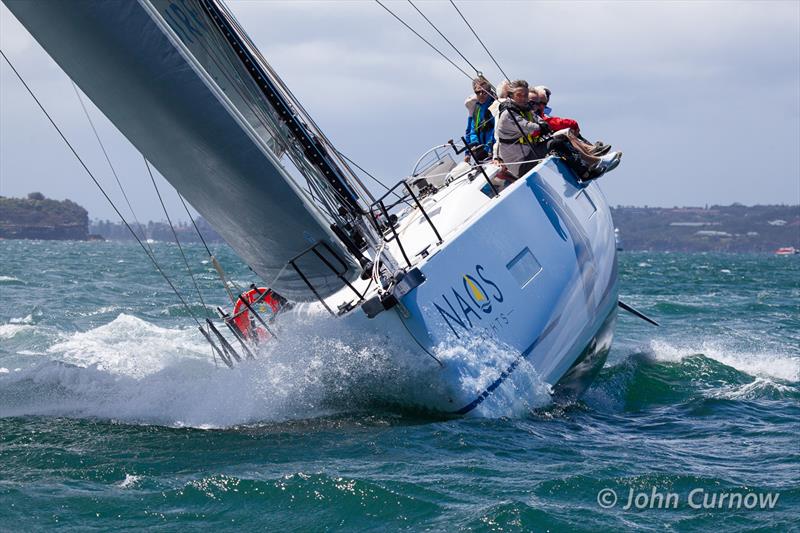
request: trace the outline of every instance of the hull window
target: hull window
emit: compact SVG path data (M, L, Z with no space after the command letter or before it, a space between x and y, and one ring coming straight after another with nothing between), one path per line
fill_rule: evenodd
M529 249L526 247L509 262L506 266L521 288L523 288L531 282L542 269L541 265Z

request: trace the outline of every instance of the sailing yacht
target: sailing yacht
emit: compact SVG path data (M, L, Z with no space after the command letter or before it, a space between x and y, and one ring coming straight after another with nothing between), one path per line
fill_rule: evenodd
M596 182L580 183L558 158L548 157L501 192L490 182L499 168L456 163L449 146L435 147L422 158L410 177L403 177L381 197L374 197L265 59L221 0L2 0L23 25L104 114L218 232L269 288L298 303L291 312L324 312L346 332L378 331L393 351L419 357L418 391L388 399L392 402L454 415L466 415L503 392L523 402L536 393L529 380L532 372L558 397L579 397L603 365L612 341L618 301L618 282L614 228L607 202ZM449 355L459 345L477 357L458 359Z

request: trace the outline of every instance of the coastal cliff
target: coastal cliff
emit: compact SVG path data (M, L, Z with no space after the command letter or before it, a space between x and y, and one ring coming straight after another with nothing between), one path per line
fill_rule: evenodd
M61 201L46 198L40 193L30 193L27 198L12 198L0 196L0 238L11 239L79 240L87 240L89 236L88 228L89 222L87 210L69 199Z

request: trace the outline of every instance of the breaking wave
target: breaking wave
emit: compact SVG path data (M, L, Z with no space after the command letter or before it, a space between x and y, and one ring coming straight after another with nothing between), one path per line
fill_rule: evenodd
M446 382L456 384L462 396L451 407L458 409L463 398L475 398L498 377L498 367L507 368L518 354L484 341L450 345L433 354L446 365L444 370L416 350L397 345L383 331L356 331L324 313L308 312L287 314L284 329L292 333L266 345L254 358L229 369L212 358L211 350L193 328L167 328L124 313L107 323L84 332L66 333L41 321L37 310L0 327L0 338L7 355L0 370L0 416L42 415L97 418L136 423L213 428L311 418L339 413L401 408L406 410L410 399L428 406L449 393L431 375L442 374ZM701 399L754 400L800 398L800 356L768 350L744 350L713 339L693 343L652 340L639 347L616 347L608 364L583 400L589 408L601 411L637 410L660 405L674 405ZM542 381L527 360L522 360L511 376L471 413L481 417L523 417L550 403L550 385Z
M463 393L463 397L470 400L478 397L499 377L500 371L505 371L518 359L517 365L507 379L469 414L489 418L525 416L533 410L551 403L552 386L544 381L527 358L518 360L519 352L485 339L462 340L454 341L436 351L436 355L445 365L445 371L447 381L458 384L458 389Z
M650 351L658 361L679 361L696 354L703 354L704 356L754 377L795 382L800 381L800 358L785 354L761 351L743 351L727 347L721 342L712 340L704 341L697 346L672 344L664 341L655 340L650 342Z
M654 340L641 350L629 355L616 364L606 367L584 400L594 408L618 410L636 410L659 405L673 405L705 399L738 400L757 400L800 399L800 358L790 354L743 351L725 347L724 343L717 341L705 341L693 346L689 344L675 344L660 340Z
M253 360L247 360L230 369L213 361L211 351L194 329L166 329L125 313L108 323L81 333L62 334L42 352L27 352L35 357L0 375L0 416L42 415L109 419L137 423L212 428L322 416L337 412L396 406L414 398L423 404L443 393L429 377L439 366L431 359L422 359L419 352L392 344L384 333L343 330L341 321L331 321L326 314L305 313L288 315L291 338L268 343ZM509 380L475 410L478 416L514 416L549 401L549 386L539 381L531 366L522 362ZM468 397L475 397L496 377L497 369L481 363L487 350L500 348L480 345L456 346L438 353L455 383L460 383ZM33 333L38 326L31 324L0 325L0 338ZM498 357L514 360L511 351Z
M0 325L0 339L11 339L18 335L35 329L34 326L27 324L19 324L11 323L9 324Z
M253 422L317 416L326 412L326 385L334 386L353 369L353 353L340 353L339 362L334 355L339 348L334 341L311 342L298 351L294 346L271 347L257 358L229 369L222 366L215 368L208 345L200 344L195 330L162 328L130 315L121 314L110 323L85 332L74 333L48 347L46 360L14 372L0 375L0 416L43 415L90 417L175 426L224 427ZM285 352L294 352L299 357L286 359Z

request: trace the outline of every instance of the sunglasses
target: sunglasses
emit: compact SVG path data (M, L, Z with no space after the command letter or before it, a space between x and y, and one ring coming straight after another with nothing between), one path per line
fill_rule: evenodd
M476 90L475 93L478 96L484 95L488 95L489 94L487 91L481 90Z

